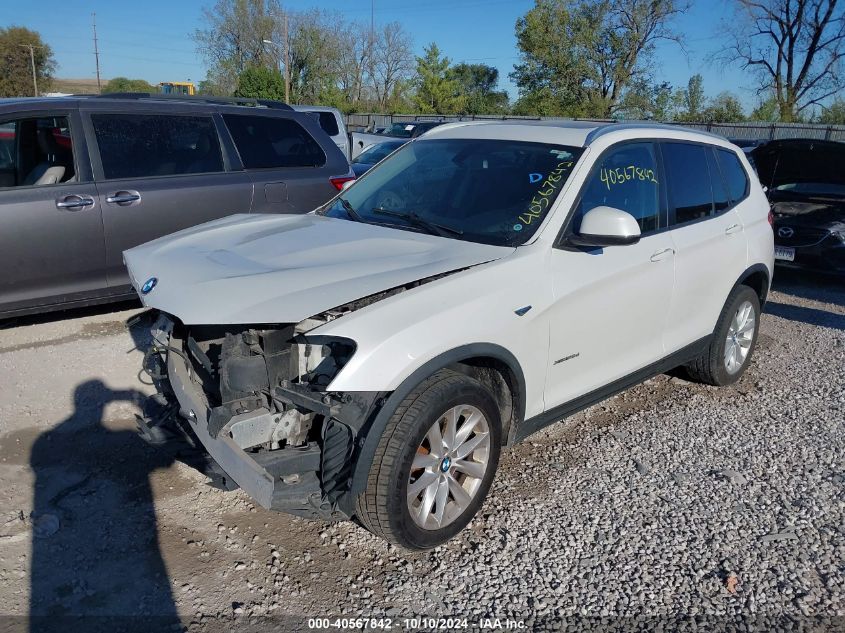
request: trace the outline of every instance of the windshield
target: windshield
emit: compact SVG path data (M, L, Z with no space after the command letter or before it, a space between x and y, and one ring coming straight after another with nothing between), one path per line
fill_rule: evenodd
M363 151L351 161L354 163L361 164L374 164L380 161L401 146L405 142L387 142L370 146Z
M422 231L455 238L494 245L513 246L524 243L533 235L562 189L582 152L582 148L510 140L439 139L414 141L400 148L319 212L329 216L390 225L407 230Z
M418 126L414 123L395 122L385 133L386 135L403 138L412 138L414 129Z

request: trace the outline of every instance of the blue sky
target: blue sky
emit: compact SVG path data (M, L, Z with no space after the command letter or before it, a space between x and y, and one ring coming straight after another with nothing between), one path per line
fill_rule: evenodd
M90 13L95 12L100 43L101 76L107 79L119 75L145 79L151 82L187 80L198 81L204 78L206 69L188 34L201 25L201 7L213 4L214 0L148 0L144 2L120 0L43 0L24 4L21 0L6 0L15 6L0 13L0 26L19 25L38 30L53 48L59 65L57 76L64 78L95 77ZM517 59L514 31L515 20L534 4L530 0L375 0L375 19L377 23L400 21L412 36L418 53L429 42L435 41L452 61L482 62L500 69L500 86L516 96L516 89L507 77ZM676 20L675 28L684 38L685 54L676 44L660 44L655 58L656 79L683 87L693 73L702 73L706 93L712 96L725 89L735 92L748 108L757 102L751 77L737 68L726 68L709 60L709 55L720 46L720 33L723 22L731 16L731 0L693 0L691 8ZM284 5L293 11L315 7L337 11L348 19L370 22L370 0L290 0Z

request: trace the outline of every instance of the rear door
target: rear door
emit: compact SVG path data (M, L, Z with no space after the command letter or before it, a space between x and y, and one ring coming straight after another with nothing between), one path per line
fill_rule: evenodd
M77 110L61 109L54 111L41 111L0 117L0 251L0 312L66 302L103 293L105 286L103 231L100 205L88 162L86 144Z
M338 190L331 180L349 174L348 163L337 147L319 127L316 120L304 113L297 115L300 120L285 113L268 113L224 113L223 118L239 154L240 160L256 187L252 211L267 213L306 213L320 206L336 194ZM322 136L324 143L318 142L314 136Z
M244 172L233 170L228 156L221 148L218 117L210 109L207 113L111 112L91 112L84 115L96 144L93 161L103 215L107 282L112 287L123 287L130 283L121 254L127 249L179 230L233 214L250 212L252 197L252 182Z
M712 333L729 292L745 268L747 259L747 243L742 220L730 198L727 185L718 166L713 146L682 142L662 142L661 149L669 196L669 225L675 251L675 287L664 339L667 354L675 351Z

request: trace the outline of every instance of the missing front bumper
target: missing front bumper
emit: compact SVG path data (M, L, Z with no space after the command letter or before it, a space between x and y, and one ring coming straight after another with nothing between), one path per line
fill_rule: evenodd
M340 499L348 492L357 436L375 410L380 393L328 394L284 381L270 390L269 405L220 417L220 407L212 408L194 373L187 347L180 334L168 332L168 340L161 358L163 365L158 382L169 398L175 399L180 415L185 419L192 435L225 474L264 508L310 518L337 520L349 518ZM274 432L286 423L285 415L299 419L308 419L313 426L307 440L297 445L286 445L276 450L264 450L273 445Z

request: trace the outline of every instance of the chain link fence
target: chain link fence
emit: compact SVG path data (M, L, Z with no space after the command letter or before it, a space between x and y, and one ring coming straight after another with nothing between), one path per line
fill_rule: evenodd
M741 122L731 123L703 123L673 122L674 124L717 134L731 139L770 140L790 138L802 138L840 141L845 142L845 126L839 125L788 123ZM494 115L454 116L359 113L346 115L347 128L351 131L374 131L380 128L385 128L396 122L425 121L442 121L446 122L476 120L558 120L562 121L585 120L600 122L614 122L610 120L582 119L571 119L560 117L499 116Z

